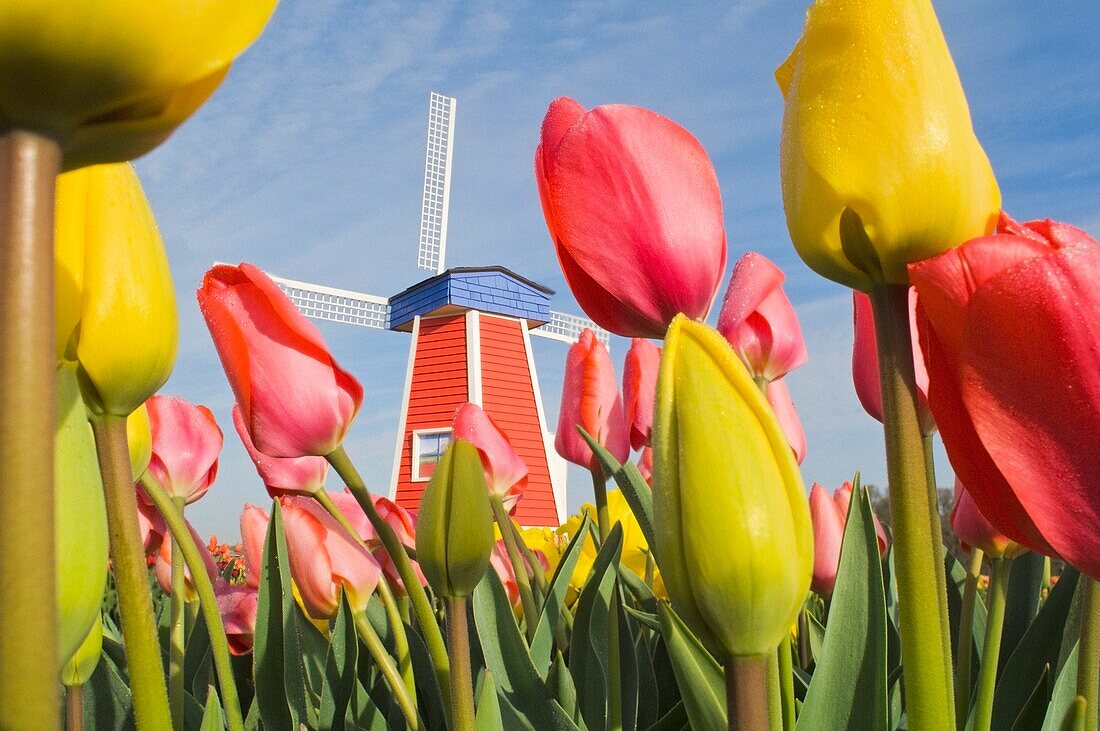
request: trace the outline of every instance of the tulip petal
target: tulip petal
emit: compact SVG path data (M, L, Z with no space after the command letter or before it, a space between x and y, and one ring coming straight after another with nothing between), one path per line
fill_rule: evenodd
M223 445L223 434L209 408L172 396L155 395L146 402L152 438L152 453L148 466L150 473L172 497L183 497L189 503L195 502L206 493L215 480L218 469L218 458Z
M814 556L812 590L826 596L831 595L835 584L846 517L832 497L819 483L813 483L809 498L809 505L814 537Z
M276 498L289 494L312 494L324 488L328 470L328 463L323 457L309 456L294 458L270 457L256 449L241 414L240 407L234 403L232 417L235 428L270 496Z
M466 440L476 448L485 472L485 479L490 493L505 497L511 490L515 500L519 499L513 488L518 488L518 494L522 494L527 482L528 468L513 448L503 430L476 404L466 402L457 409L452 430L454 438Z

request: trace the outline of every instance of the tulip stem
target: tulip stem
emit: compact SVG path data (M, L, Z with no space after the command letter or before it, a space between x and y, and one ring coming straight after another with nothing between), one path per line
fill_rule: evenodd
M621 654L619 638L618 596L619 586L617 571L608 618L608 651L609 655L608 686L608 705L607 728L612 731L622 728ZM605 478L599 464L594 464L590 467L597 510L598 524L601 542L601 547L606 540L611 529L607 500Z
M430 656L441 692L450 697L451 689L449 660L445 643L433 610L422 585L412 566L408 555L393 529L379 514L363 481L342 446L325 457L351 491L370 521L394 564L404 585Z
M0 505L0 647L0 727L53 728L60 718L57 669L57 623L53 469L55 420L54 252L53 247L55 182L61 163L61 149L55 141L31 132L10 131L0 135L0 484L4 493Z
M955 693L955 710L957 726L960 731L964 728L969 714L971 696L972 674L973 620L977 591L977 585L980 577L984 553L981 549L973 548L964 586L961 606L956 658Z
M769 710L767 692L767 680L769 659L767 655L729 658L725 664L728 727L729 731L769 731Z
M1010 570L1012 560L1005 558L993 558L989 591L986 630L978 686L975 699L973 730L978 731L988 731L991 727L994 691L996 683Z
M894 523L895 559L903 661L906 681L906 707L911 728L947 729L955 727L949 622L946 600L946 584L936 491L928 483L918 412L909 314L908 287L901 285L880 285L870 293L876 328L890 500Z
M84 727L83 702L83 684L77 684L75 685L66 685L65 690L66 712L66 731L83 731Z
M388 653L364 612L359 612L354 615L354 624L358 634L388 685L410 729L419 729L424 727L406 687L392 658Z
M96 415L91 421L104 488L110 540L110 548L131 687L135 719L138 729L163 729L171 727L167 690L149 587L149 581L142 540L139 530L136 494L132 477L125 417L110 415Z
M467 607L468 601L466 597L454 597L446 600L446 614L448 645L452 671L452 715L454 731L474 731L475 722L472 675L467 616Z
M171 601L170 634L169 691L170 709L174 728L183 729L185 688L184 677L185 634L184 619L186 603L185 594L185 576L183 568L183 556L179 541L173 540L171 550ZM177 496L172 498L173 506L182 519L186 499Z
M778 652L774 651L769 654L767 672L767 691L769 728L773 731L782 731L782 708L781 687Z
M1079 647L1077 685L1077 695L1086 699L1084 728L1088 731L1096 731L1098 724L1098 707L1100 707L1100 589L1096 580L1083 577L1086 582L1084 590L1084 602L1082 611Z
M778 648L778 658L781 693L782 729L786 731L791 731L795 730L796 714L792 660L792 648L790 638L786 637L780 644Z
M151 473L145 472L139 481L145 492L164 519L175 546L179 546L185 564L190 572L193 584L208 631L215 674L218 682L218 688L229 731L243 731L244 723L230 656L227 636L214 589L206 570L206 566L180 511L176 510L171 498Z
M538 559L533 550L529 547L524 539L519 527L514 521L509 520L514 535L516 539L517 545L526 560L532 576L535 582L535 588L539 589L537 597L540 601L545 596L548 589L548 582L542 564Z
M594 463L590 469L593 485L594 497L597 510L597 522L601 543L605 541L611 529L606 492L606 480L599 465Z
M499 527L511 563L521 599L524 616L525 633L529 644L533 640L539 615L532 591L527 568L524 560L519 551L511 520L499 495L490 495L490 502L495 519Z

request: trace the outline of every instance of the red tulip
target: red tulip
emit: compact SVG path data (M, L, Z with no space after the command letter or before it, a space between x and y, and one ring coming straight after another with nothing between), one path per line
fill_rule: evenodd
M681 311L694 318L705 318L725 270L726 244L717 176L704 149L690 133L672 121L649 110L623 105L606 105L587 111L575 101L565 97L552 101L542 125L540 143L535 154L535 173L546 222L568 285L584 311L601 326L624 337L663 337L672 318Z
M766 397L774 412L786 437L798 464L803 464L807 448L806 438L799 418L794 406L787 386L783 379L779 379L768 382L766 391Z
M398 571L388 552L384 549L380 538L354 496L347 492L341 493L329 493L329 497L356 531L381 566L391 586L399 592L404 592L404 587ZM373 494L371 496L375 508L384 521L392 527L402 545L414 549L416 544L416 520L407 510L385 497ZM411 561L412 566L422 585L426 586L427 582L417 562Z
M158 550L155 563L155 572L158 582L165 593L171 593L172 573L172 546L173 538L170 532L166 532ZM204 550L205 544L188 521L186 524L191 534L192 539L200 551L207 574L212 582L217 576L217 568L209 552ZM190 569L185 565L184 569L186 602L194 601L197 596L194 588Z
M645 446L639 457L637 465L639 472L647 484L652 484L653 456L653 450L651 446Z
M179 397L154 395L146 401L152 440L152 455L147 469L171 496L185 498L187 503L195 502L205 494L214 481L218 470L218 457L223 444L223 435L211 411L205 406L193 404Z
M214 586L219 610L221 614L231 655L244 655L252 650L258 606L258 593L256 588L245 585L233 585L219 577Z
M852 492L852 484L846 481L831 497L819 483L814 483L809 497L811 517L814 533L814 568L811 588L816 592L828 596L832 594L835 584L840 557L841 548ZM885 557L889 546L887 538L877 516L873 516L880 556Z
M640 450L650 442L655 404L657 375L660 363L661 349L648 340L639 338L634 338L624 361L623 382L624 416L629 429L630 444L633 449Z
M240 517L240 526L244 551L246 571L246 584L253 588L258 588L260 579L264 553L264 546L270 518L265 510L250 504L245 504Z
M805 363L808 356L799 321L792 305L782 288L785 276L777 266L761 254L750 252L740 258L736 264L721 307L717 328L731 344L754 378L762 378L770 381L778 379Z
M338 611L341 587L347 596L350 607L357 612L365 609L381 575L381 566L357 538L350 535L311 498L290 496L281 499L291 573L307 612L315 619L332 619Z
M591 449L577 430L578 426L582 427L621 463L629 457L629 448L621 398L609 353L592 331L586 328L578 341L570 347L567 356L555 448L564 459L590 469L595 463Z
M526 488L528 477L528 468L522 459L514 450L506 434L480 407L472 403L465 403L458 408L453 422L452 431L454 438L466 440L477 449L485 472L485 478L490 494L500 496L506 509L510 512L514 509Z
M341 443L362 402L362 386L337 365L316 327L308 321L265 273L251 264L243 263L238 267L218 265L207 271L201 288L197 293L199 304L255 447L264 454L275 457L325 456L337 448Z
M854 338L852 362L852 375L857 396L866 412L879 422L883 421L876 334L873 314L869 297L861 292L853 290L854 328ZM928 375L924 356L920 347L916 317L916 291L910 287L909 293L911 333L915 374L918 393L918 414L922 433L928 435L936 431L936 422L928 407Z
M1100 370L1097 365L1100 313L1100 250L1096 241L1077 228L1048 220L1019 224L1004 216L996 235L978 238L940 256L911 265L910 272L929 326L922 333L930 378L929 402L956 473L990 523L1011 539L1043 554L1058 555L1090 576L1100 578L1100 454L1081 441L1100 432Z
M290 494L300 494L309 495L323 489L328 471L328 463L323 457L309 456L294 458L271 457L257 450L253 444L239 407L234 405L232 411L232 417L235 428L245 448L252 460L270 496L276 498Z
M951 515L952 529L966 549L979 548L992 558L1004 557L1013 558L1028 550L1005 536L989 523L960 481L956 480L955 487L955 503Z

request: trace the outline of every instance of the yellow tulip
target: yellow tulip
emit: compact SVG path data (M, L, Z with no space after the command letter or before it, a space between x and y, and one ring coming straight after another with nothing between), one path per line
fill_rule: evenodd
M653 435L653 509L657 557L672 606L688 625L720 658L759 656L774 651L794 623L810 588L813 561L813 537L808 504L797 464L778 421L750 374L726 341L715 329L680 315L673 322L667 334L659 372Z
M65 169L134 159L160 144L213 93L228 72L231 62L260 34L275 5L275 0L6 0L0 4L0 127L35 131L57 140L62 147Z
M64 666L61 673L61 680L64 685L71 687L86 684L98 665L102 651L103 637L103 629L101 616L97 615L93 624L86 637L80 646Z
M135 172L129 164L95 166L67 173L58 177L55 252L56 340L58 359L78 362L78 373L85 401L91 413L127 416L158 390L170 375L176 354L178 326L173 287L165 250L152 213Z
M135 484L146 471L151 458L151 427L146 406L142 404L127 417L127 444L129 449L131 464L131 472Z
M958 75L929 0L817 0L809 9L803 36L775 75L786 99L780 153L783 200L791 239L803 260L820 275L865 292L882 283L908 284L907 264L939 254L992 230L998 215L1001 197L990 164L973 131L969 111ZM850 232L842 246L840 218L847 208ZM860 221L867 236L856 235Z

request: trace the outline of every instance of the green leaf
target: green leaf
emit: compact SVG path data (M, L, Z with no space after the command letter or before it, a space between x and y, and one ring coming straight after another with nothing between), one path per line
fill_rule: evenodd
M659 717L659 694L658 683L653 664L646 632L638 632L634 641L634 648L637 670L638 681L637 700L637 728L646 729L656 723ZM659 620L656 615L652 615L656 623L655 631L660 632ZM624 610L629 609L624 604Z
M723 729L727 727L726 699L724 675L720 666L670 606L663 602L658 605L658 615L662 628L661 633L670 657L686 714L692 728L701 729Z
M825 633L825 628L817 616L808 610L804 610L806 614L806 625L811 657L816 665L822 655Z
M823 645L797 725L798 731L886 728L889 717L887 686L887 616L881 564L869 495L856 481L842 544L840 562Z
M478 696L475 721L477 731L497 731L503 728L500 705L497 696L496 687L490 670L486 669L481 675L481 686Z
M689 723L687 713L683 702L681 701L674 706L653 725L649 727L648 731L690 731L691 727Z
M571 578L574 572L587 539L591 518L586 513L576 533L571 539L561 559L549 584L547 593L531 645L530 656L540 677L545 679L550 666L553 643L554 629L561 626L564 632L563 611L568 611L565 604Z
M199 701L206 702L206 692L210 682L212 663L212 656L210 652L210 638L206 623L202 612L198 612L195 619L194 625L187 637L185 648L184 671L184 679L185 687L189 689Z
M999 674L1003 672L1012 653L1037 615L1040 605L1044 560L1043 556L1032 552L1027 552L1012 561L1005 611L1001 645Z
M310 620L300 605L295 601L294 611L295 631L301 648L307 698L306 709L307 717L306 724L311 728L318 727L318 713L325 681L325 670L327 657L329 650L329 639Z
M561 653L555 650L554 659L547 677L546 682L555 698L564 711L576 722L579 718L579 711L577 705L577 695L572 676L569 672L568 667Z
M646 540L647 545L651 547L656 546L654 528L651 489L634 464L629 461L620 465L617 460L581 427L577 427L579 432L589 445L600 464L604 474L614 479L635 516Z
M325 662L324 676L318 720L319 728L340 731L344 729L347 712L356 689L356 670L358 658L358 643L351 609L346 595L342 591L339 611L335 621Z
M225 727L225 723L222 711L221 704L217 691L213 686L209 686L206 703L203 713L200 727L200 731L223 731Z
M1042 731L1060 731L1073 713L1074 703L1077 696L1076 687L1078 664L1078 647L1075 643L1057 676L1051 696L1043 722Z
M655 631L660 631L660 622L656 613L645 612L624 604L623 608L626 613L637 621L643 626Z
M111 656L105 650L98 665L85 685L83 701L83 714L88 728L105 729L134 729L134 721L131 691Z
M278 501L273 501L271 515L264 547L259 590L254 646L254 667L257 700L263 725L271 729L294 729L307 722L305 682L301 648L296 629L296 605L291 590L291 580L281 511Z
M947 576L948 603L951 626L952 648L958 648L958 636L962 599L965 587L967 568L948 552L944 559ZM980 598L976 597L973 611L972 678L977 679L977 664L980 659L984 644L987 610Z
M1041 727L1052 692L1052 680L1050 666L1045 666L1042 675L1023 706L1012 726L1012 731L1032 731Z
M523 638L520 634L505 591L495 572L490 570L475 590L473 596L473 611L477 633L487 667L492 673L500 695L502 717L507 707L516 709L511 721L519 721L523 727L549 731L573 730L578 728L554 699L533 665Z

